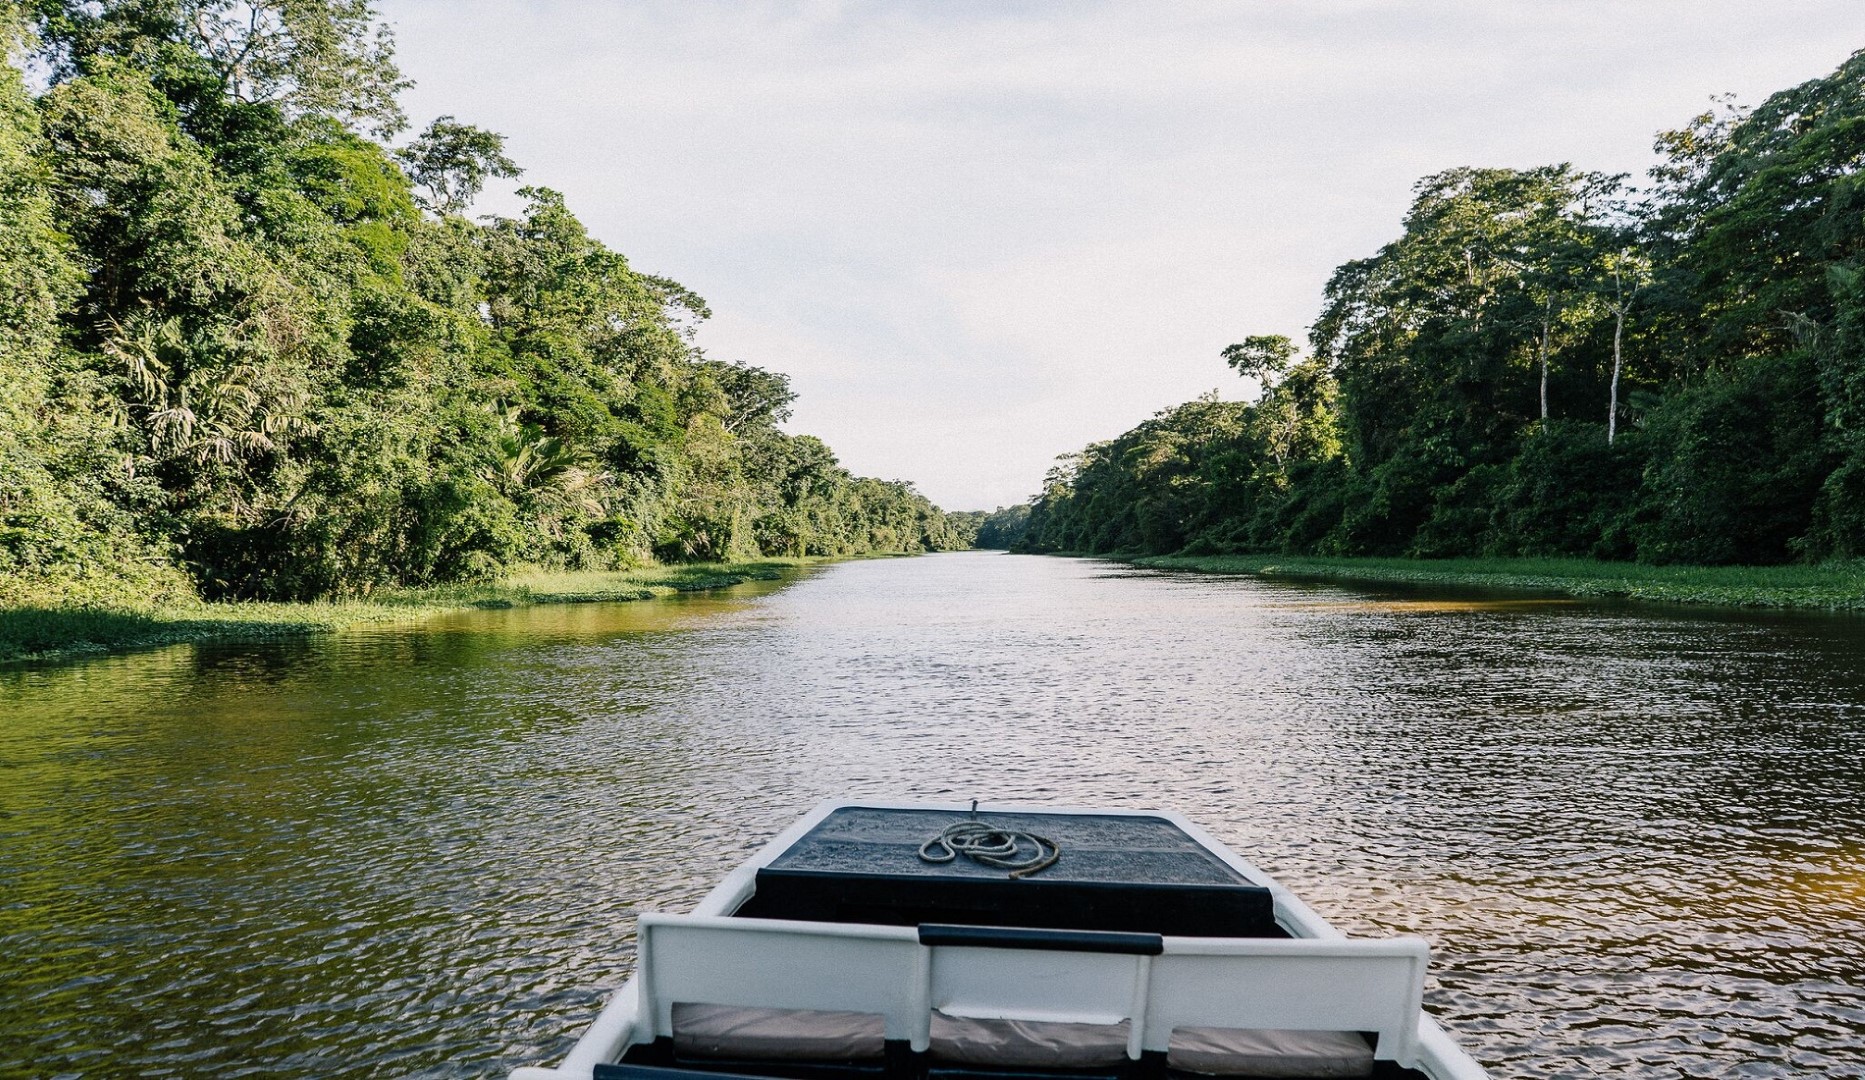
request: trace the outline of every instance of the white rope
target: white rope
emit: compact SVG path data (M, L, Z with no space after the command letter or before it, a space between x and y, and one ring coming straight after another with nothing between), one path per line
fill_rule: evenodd
M1032 833L995 827L975 820L954 823L922 844L918 856L926 862L940 864L952 862L961 854L983 865L1011 871L1009 876L1014 879L1031 876L1054 864L1060 857L1060 847L1052 840ZM1032 853L1023 853L1026 846L1034 849Z

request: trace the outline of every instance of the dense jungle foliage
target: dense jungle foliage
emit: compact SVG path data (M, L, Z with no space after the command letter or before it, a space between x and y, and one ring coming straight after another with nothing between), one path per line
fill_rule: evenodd
M1254 336L1223 351L1231 366L1263 387L1255 403L1194 400L1061 461L1033 505L1022 547L1034 551L1548 556L1570 555L1660 563L1755 564L1865 556L1865 52L1831 75L1777 94L1750 112L1726 102L1656 141L1662 160L1645 186L1563 165L1527 170L1457 168L1422 180L1398 240L1334 272L1305 357L1285 337Z
M793 396L783 375L706 358L692 340L707 305L680 284L642 272L589 236L557 192L529 187L521 217L473 220L465 215L488 178L518 175L498 136L444 117L404 142L392 42L365 0L0 0L7 63L0 67L0 601L77 603L195 596L299 599L494 576L516 566L595 568L673 561L928 550L965 545L940 511L906 485L851 476L819 439L780 432Z
M1009 549L1016 545L1025 534L1031 509L1027 503L1009 507L1001 507L989 512L973 512L977 520L973 537L973 546L980 549Z

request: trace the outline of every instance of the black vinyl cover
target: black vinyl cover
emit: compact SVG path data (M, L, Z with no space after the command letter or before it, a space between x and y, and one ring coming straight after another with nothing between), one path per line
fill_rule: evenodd
M1156 817L1083 814L964 812L847 807L838 809L757 874L756 893L735 914L745 917L901 925L932 923L1222 937L1286 937L1275 923L1270 891L1250 883L1170 821ZM964 858L936 864L919 859L920 845L950 824L975 818L988 824L1040 834L1060 845L1061 860L1038 874L1021 879Z

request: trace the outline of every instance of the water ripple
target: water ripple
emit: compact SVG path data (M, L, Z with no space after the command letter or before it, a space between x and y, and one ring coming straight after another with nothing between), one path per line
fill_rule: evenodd
M1258 860L1350 933L1423 933L1436 949L1428 1005L1498 1077L1865 1077L1865 624L1849 619L1730 615L1629 606L1334 588L1142 573L1090 562L972 554L836 565L799 581L671 602L482 612L419 631L389 630L265 648L189 648L0 675L0 1076L482 1077L560 1056L631 967L634 915L689 906L727 869L816 800L833 795L1048 801L1179 808Z

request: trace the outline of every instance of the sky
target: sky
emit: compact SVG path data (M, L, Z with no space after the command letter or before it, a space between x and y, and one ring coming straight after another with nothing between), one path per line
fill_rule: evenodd
M1457 165L1526 167L1557 162L1643 176L1656 132L1681 126L1725 91L1748 103L1832 70L1865 42L1865 0L1328 0L1292 1L727 3L722 0L383 0L412 89L402 99L417 129L442 113L503 133L527 183L558 189L593 234L641 270L674 278L705 297L715 314L697 336L708 356L785 372L799 396L788 430L822 436L855 473L910 481L945 509L989 509L1033 496L1056 456L1117 435L1156 412L1215 389L1228 400L1254 392L1222 363L1221 348L1252 334L1306 335L1331 270L1394 239L1418 178ZM523 205L508 185L488 190L475 212L511 214Z

